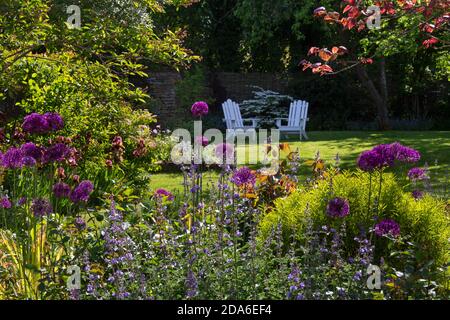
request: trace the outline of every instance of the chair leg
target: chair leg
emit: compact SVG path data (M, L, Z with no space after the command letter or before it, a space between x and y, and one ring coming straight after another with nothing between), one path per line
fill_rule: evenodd
M303 131L303 136L304 136L307 141L308 139L308 135L307 137L306 131Z

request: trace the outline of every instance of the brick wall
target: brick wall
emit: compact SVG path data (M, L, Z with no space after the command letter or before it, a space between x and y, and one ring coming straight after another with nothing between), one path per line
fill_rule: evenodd
M250 86L257 86L282 93L286 93L289 79L278 74L266 73L245 73L219 72L209 74L208 78L210 91L217 104L216 109L220 111L219 105L228 98L240 102L253 97L252 91L256 89ZM178 72L169 71L165 72L153 72L147 82L151 95L157 103L153 104L151 110L153 113L157 114L161 123L166 124L175 119L185 118L187 115L181 108L177 108L178 104L175 87L177 82L181 80L182 76Z
M257 86L265 89L283 93L287 91L288 80L287 78L277 74L267 73L243 73L221 72L215 75L217 85L221 86L226 96L220 98L231 99L240 102L244 100L252 98L254 89L250 86Z

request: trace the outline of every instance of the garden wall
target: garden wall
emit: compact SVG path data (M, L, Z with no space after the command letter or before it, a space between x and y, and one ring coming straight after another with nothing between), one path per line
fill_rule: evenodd
M208 74L206 85L209 93L216 102L216 110L224 100L229 98L239 102L253 97L252 91L255 89L250 86L257 86L282 93L286 92L288 84L288 78L280 74L268 73L246 73L224 72L218 72ZM161 123L166 124L186 116L186 115L177 98L176 89L176 84L183 79L181 73L170 71L163 72L155 72L147 79L150 95L154 98L155 102L150 108L153 113L157 114Z

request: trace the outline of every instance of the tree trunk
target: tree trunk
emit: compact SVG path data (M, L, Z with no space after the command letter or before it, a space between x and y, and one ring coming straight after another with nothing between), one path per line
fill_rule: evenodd
M381 79L380 79L382 89L380 93L377 89L374 83L370 78L364 65L357 65L356 69L358 77L361 82L368 91L376 107L377 111L377 116L378 128L381 130L387 130L391 129L388 116L387 90L387 85L384 64L384 58L380 71Z

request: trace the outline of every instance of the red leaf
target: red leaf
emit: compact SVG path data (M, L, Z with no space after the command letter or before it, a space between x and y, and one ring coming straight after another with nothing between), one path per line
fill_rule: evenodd
M309 50L307 55L309 56L312 55L317 55L317 53L321 50L317 47L311 47Z
M431 38L426 40L421 44L426 48L434 47L432 46L440 41L436 38Z
M351 9L353 7L350 5L348 5L344 8L343 13L345 13Z

